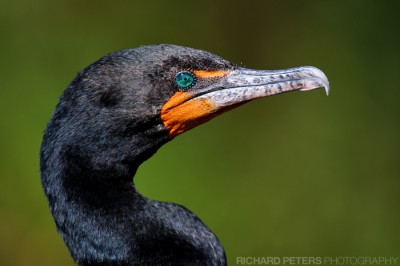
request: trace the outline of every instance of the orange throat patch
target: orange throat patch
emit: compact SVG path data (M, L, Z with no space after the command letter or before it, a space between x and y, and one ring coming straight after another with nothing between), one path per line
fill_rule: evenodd
M161 110L161 118L164 124L169 130L169 137L173 138L174 137L196 126L206 122L214 117L214 111L215 109L213 103L208 100L203 98L199 99L190 99L191 95L189 92L177 92L164 105Z

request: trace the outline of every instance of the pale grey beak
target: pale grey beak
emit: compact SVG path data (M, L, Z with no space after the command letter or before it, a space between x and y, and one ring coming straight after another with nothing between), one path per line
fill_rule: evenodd
M204 98L214 104L214 112L233 105L237 105L255 99L291 91L305 91L320 88L325 88L327 96L329 92L329 83L325 74L318 68L310 66L301 67L279 70L255 70L243 68L239 68L229 73L225 78L205 89L196 99Z

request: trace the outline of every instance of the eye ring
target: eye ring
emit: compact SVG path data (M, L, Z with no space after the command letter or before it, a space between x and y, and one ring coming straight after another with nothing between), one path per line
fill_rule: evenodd
M193 87L196 83L197 79L195 75L191 72L187 71L180 71L182 72L178 72L175 77L175 82L178 87L182 89L187 90Z

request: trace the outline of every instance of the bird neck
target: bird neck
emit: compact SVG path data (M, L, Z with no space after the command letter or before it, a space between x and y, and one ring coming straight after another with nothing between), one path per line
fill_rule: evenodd
M56 225L76 263L83 265L118 265L155 264L190 265L194 263L201 265L226 265L225 254L221 244L214 234L197 217L184 207L172 203L158 202L147 199L138 193L131 179L139 164L126 157L112 163L101 161L102 153L94 153L98 159L94 161L88 152L78 145L67 145L53 146L57 142L46 139L42 148L41 161L42 181ZM151 150L147 150L147 154L135 154L136 158L144 158L151 155Z

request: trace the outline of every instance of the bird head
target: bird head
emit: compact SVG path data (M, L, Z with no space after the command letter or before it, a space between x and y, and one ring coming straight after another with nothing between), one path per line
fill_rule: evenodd
M171 45L154 45L114 52L102 58L82 71L65 91L61 99L47 130L45 140L53 139L54 150L72 151L72 157L78 155L88 157L95 155L89 165L99 165L93 168L105 169L107 165L114 168L122 164L133 164L136 169L139 163L149 157L164 143L182 133L213 118L226 111L255 99L291 91L301 91L324 87L328 94L329 87L328 80L322 71L314 67L301 67L275 71L246 69L237 66L211 53L195 49Z

